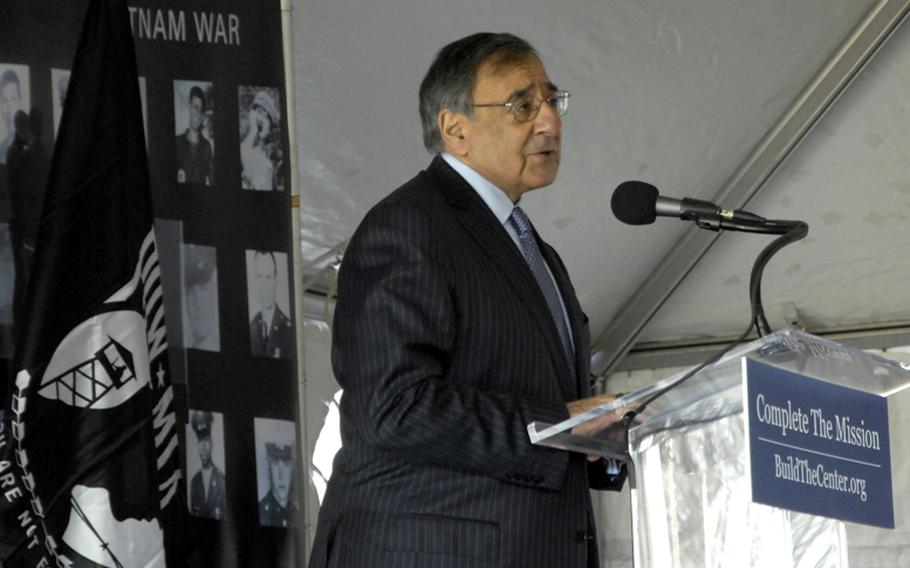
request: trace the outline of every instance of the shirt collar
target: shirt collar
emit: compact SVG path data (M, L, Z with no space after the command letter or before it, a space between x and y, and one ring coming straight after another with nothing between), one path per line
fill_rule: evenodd
M270 308L262 308L261 313L265 325L266 325L267 330L270 330L272 324L274 313L275 305L274 302Z
M466 180L502 224L506 223L513 209L518 204L513 204L511 200L506 193L454 156L445 152L440 155L454 170Z

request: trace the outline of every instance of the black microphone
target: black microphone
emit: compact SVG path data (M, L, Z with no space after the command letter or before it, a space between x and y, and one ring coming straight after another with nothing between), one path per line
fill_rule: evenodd
M757 215L740 210L734 211L722 208L712 202L689 198L677 199L660 196L657 188L648 183L640 181L627 181L622 183L615 189L611 199L611 208L616 218L627 224L640 225L653 223L657 216L677 217L684 220L707 221L714 220L718 222L722 220L737 221L752 223L763 223L765 219Z

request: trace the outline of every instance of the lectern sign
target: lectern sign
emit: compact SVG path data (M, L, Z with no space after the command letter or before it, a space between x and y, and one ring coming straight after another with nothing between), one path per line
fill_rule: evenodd
M887 400L883 397L829 383L744 358L743 368L748 450L753 501L800 512L886 528L894 528L894 522Z

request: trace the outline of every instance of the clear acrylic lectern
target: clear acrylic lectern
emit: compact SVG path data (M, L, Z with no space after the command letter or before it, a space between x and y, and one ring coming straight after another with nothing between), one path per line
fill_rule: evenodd
M910 566L910 388L910 367L796 330L784 329L739 347L660 398L632 423L627 442L624 430L614 426L586 436L572 435L571 430L590 421L605 422L605 414L617 418L684 374L668 378L585 414L555 425L532 423L528 428L532 442L558 448L625 459L630 466L634 554L636 568L707 567L818 567L857 568ZM895 529L863 526L763 505L751 501L745 431L742 359L745 357L809 377L887 398L890 433Z

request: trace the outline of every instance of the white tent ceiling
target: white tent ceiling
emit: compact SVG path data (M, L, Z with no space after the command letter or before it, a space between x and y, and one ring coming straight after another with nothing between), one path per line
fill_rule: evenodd
M905 13L909 2L858 0L637 0L525 1L337 0L295 5L293 39L303 258L316 289L328 286L318 274L348 238L367 209L430 161L420 142L416 88L437 50L444 44L475 31L508 31L529 39L541 53L552 80L573 93L572 108L564 120L562 169L555 185L528 195L522 203L540 232L564 257L606 363L615 363L630 345L712 341L739 333L749 319L747 285L752 261L769 237L729 233L717 238L666 218L649 227L626 227L613 218L608 205L613 188L626 179L641 179L660 187L662 195L715 200L773 218L803 219L810 223L810 238L784 249L767 268L762 297L773 329L785 324L784 307L788 303L811 332L901 324L910 320L910 293L907 286L910 233L904 226L910 211L910 135L906 126L910 80L910 29L898 30L859 78L774 174L775 167Z

